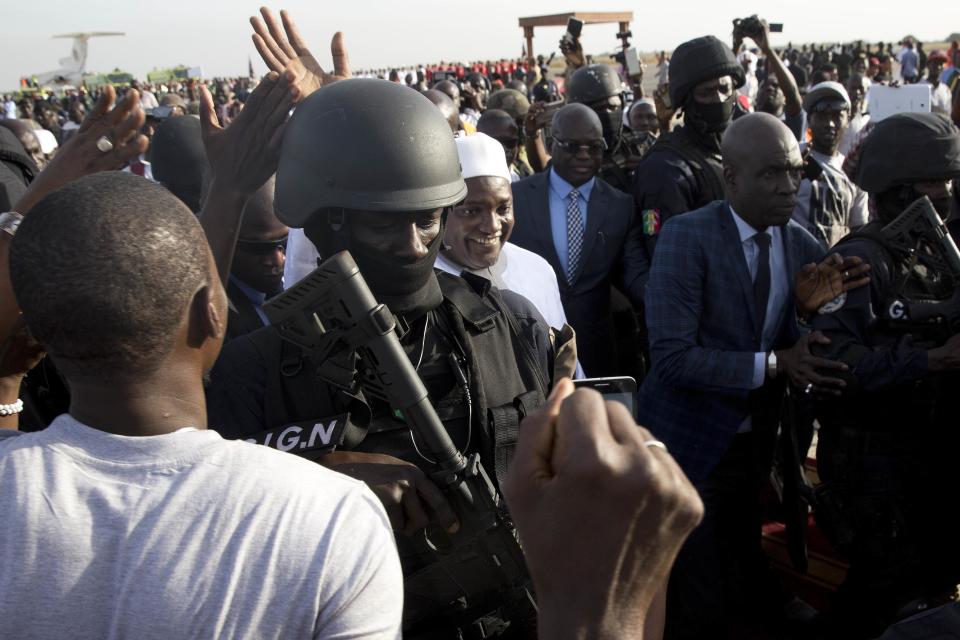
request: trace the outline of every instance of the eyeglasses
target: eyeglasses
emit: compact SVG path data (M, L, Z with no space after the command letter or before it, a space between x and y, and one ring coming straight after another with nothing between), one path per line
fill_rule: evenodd
M601 139L587 144L583 144L571 141L565 141L553 136L553 141L565 152L569 154L574 155L582 149L591 155L601 155L607 148L605 141Z
M236 246L237 250L256 255L268 255L278 250L285 253L287 245L287 236L281 239L273 241L252 241L238 240Z

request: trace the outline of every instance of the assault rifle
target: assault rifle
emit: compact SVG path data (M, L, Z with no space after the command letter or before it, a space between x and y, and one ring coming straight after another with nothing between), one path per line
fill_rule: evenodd
M433 463L429 475L444 492L459 517L459 531L451 535L437 528L423 533L426 545L434 552L435 562L405 578L405 618L407 623L433 615L438 603L445 606L455 602L464 611L488 612L500 608L499 617L524 627L533 624L536 614L529 577L515 527L477 454L466 456L458 451L429 401L425 387L400 344L393 315L385 305L378 304L350 254L345 251L332 256L302 280L264 305L266 314L281 337L303 349L318 366L317 377L323 382L345 391L378 398L400 413Z
M881 230L881 243L912 271L923 270L932 291L949 292L949 296L912 297L906 292L899 292L884 302L883 317L891 326L901 328L904 333L914 334L919 341L941 343L960 330L960 271L960 252L929 198L923 197L914 202L900 215Z

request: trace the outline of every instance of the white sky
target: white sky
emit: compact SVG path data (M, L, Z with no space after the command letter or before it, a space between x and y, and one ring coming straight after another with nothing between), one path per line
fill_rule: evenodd
M954 24L948 22L950 2L941 3L938 10L905 11L903 3L890 0L847 2L840 0L804 0L789 3L779 2L704 0L648 0L644 3L613 0L571 0L569 4L542 0L471 0L348 0L344 1L290 0L280 7L290 10L321 64L329 64L329 41L333 31L343 30L354 68L410 65L446 59L469 60L519 56L523 40L517 17L569 11L634 11L634 46L643 51L671 49L686 39L711 33L728 41L731 19L756 13L786 26L783 34L774 37L774 45L805 41L898 40L908 32L924 40L942 40L951 32L960 31L960 9L953 13ZM117 67L143 78L148 70L178 65L202 66L205 76L245 75L249 55L258 74L266 71L251 43L248 17L257 11L259 4L234 0L170 0L147 2L140 0L51 0L6 3L0 22L0 89L14 89L20 76L56 69L60 58L69 54L71 41L50 39L53 34L80 31L124 31L125 37L93 39L90 43L87 71L104 72ZM588 54L614 51L616 25L589 25L584 28L583 44ZM534 51L547 54L556 49L564 28L537 28Z

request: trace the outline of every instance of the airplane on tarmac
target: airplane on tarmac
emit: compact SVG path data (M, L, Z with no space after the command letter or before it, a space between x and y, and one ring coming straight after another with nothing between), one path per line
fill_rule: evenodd
M88 42L90 38L108 36L125 36L124 32L80 32L53 36L53 38L72 38L73 42L71 55L60 59L60 69L34 75L39 86L54 84L80 86L82 82L87 60Z

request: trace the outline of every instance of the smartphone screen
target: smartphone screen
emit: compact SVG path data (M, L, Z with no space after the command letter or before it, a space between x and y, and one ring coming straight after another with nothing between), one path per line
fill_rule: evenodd
M594 378L574 380L574 384L578 388L582 387L591 388L601 393L605 400L618 402L624 405L636 419L636 397L637 385L635 380L631 377L608 377L606 378Z

